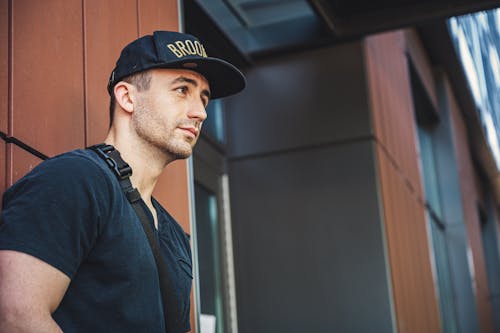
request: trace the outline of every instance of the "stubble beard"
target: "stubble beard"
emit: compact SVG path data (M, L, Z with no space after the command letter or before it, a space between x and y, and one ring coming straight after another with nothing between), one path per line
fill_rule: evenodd
M191 156L193 147L191 143L187 141L183 136L175 132L182 122L175 120L168 121L152 110L148 101L144 100L136 104L132 120L132 126L139 138L155 149L168 156L172 160L185 159Z

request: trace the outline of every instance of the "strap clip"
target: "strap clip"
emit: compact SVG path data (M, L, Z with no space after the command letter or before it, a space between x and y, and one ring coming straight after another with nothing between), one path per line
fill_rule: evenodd
M119 153L112 145L108 145L104 143L103 143L88 147L97 153L108 165L118 178L119 180L123 180L129 178L132 174L132 170L130 166L122 159Z

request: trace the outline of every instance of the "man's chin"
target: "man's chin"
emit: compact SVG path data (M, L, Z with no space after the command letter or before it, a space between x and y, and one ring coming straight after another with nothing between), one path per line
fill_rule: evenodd
M192 154L192 148L188 148L190 149L172 149L167 152L172 156L174 160L182 159L186 159L190 157Z
M168 144L160 145L157 146L167 155L173 160L184 159L188 158L192 155L193 151L194 142L187 142L184 140L180 140L176 141L172 141Z

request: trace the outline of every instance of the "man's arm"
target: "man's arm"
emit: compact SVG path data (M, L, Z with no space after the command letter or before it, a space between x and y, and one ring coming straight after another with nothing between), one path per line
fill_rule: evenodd
M0 250L0 332L8 333L19 332L62 332L58 325L53 319L51 315L56 309L64 296L70 282L70 278L59 270L35 257L21 252L5 250Z

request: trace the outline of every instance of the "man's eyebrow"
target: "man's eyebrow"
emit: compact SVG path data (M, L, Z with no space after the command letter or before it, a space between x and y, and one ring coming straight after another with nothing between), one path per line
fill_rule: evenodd
M183 76L179 76L170 83L172 84L183 83L187 83L191 84L195 87L198 87L198 83L196 80ZM203 95L209 99L210 99L210 91L206 89L205 88L202 92Z

